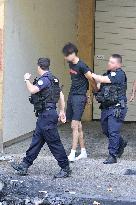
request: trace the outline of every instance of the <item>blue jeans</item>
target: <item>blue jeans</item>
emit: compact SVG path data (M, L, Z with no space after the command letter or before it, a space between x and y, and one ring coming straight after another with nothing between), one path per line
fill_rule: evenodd
M108 150L109 148L109 154L114 155L112 156L117 156L119 149L123 142L123 138L122 138L120 133L122 125L126 115L127 111L127 107L123 108L121 108L121 112L119 118L115 117L114 113L115 109L115 107L108 107L110 108L102 109L101 114L101 123L102 129L104 134L108 137L109 143Z

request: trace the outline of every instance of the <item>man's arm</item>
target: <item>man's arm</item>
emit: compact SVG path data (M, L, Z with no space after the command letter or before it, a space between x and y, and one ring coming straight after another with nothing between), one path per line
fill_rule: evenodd
M93 91L96 91L94 92L98 91L96 79L95 81L93 77L92 78L92 74L89 70L86 74L85 72L85 77L89 80L93 89Z
M37 86L33 85L30 81L31 74L27 73L24 75L24 80L25 80L28 91L32 94L34 94L40 91L40 90Z
M60 93L59 105L60 111L64 112L65 110L65 104L64 95L62 91Z
M59 106L60 111L59 116L59 120L63 123L67 122L66 121L65 108L65 101L63 92L61 91L60 93Z
M97 75L93 73L92 74L93 79L94 78L96 82L101 83L111 83L111 81L108 76Z
M133 82L132 93L129 101L131 102L134 101L136 90L136 80Z
M32 94L34 94L40 91L38 87L34 85L28 80L26 80L26 83L28 91Z

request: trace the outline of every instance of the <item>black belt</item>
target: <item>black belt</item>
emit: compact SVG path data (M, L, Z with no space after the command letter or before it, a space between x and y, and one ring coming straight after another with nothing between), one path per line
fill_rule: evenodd
M104 104L101 104L99 108L102 109L106 109L112 107L116 107L120 106L121 108L125 108L127 106L127 102L126 102L123 100L121 100L121 101L115 104L108 104L110 105L106 104L108 105Z
M102 109L106 109L110 107L116 106L117 102L116 104L101 104L99 108Z

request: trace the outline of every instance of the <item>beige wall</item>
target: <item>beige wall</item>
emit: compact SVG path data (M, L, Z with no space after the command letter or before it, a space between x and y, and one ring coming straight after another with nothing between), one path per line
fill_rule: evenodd
M68 72L67 65L64 66L64 62L61 50L65 42L71 41L76 43L76 36L77 4L77 0L70 0L66 1L62 0L7 0L5 4L5 30L4 60L5 58L4 67L4 102L3 106L4 110L3 127L3 138L4 142L22 135L34 129L35 123L35 119L32 107L29 103L28 100L29 93L27 91L23 79L24 72L29 72L35 75L36 63L38 57L43 56L47 56L51 58L52 62L52 70L60 79L64 87L64 94L67 96L70 83Z

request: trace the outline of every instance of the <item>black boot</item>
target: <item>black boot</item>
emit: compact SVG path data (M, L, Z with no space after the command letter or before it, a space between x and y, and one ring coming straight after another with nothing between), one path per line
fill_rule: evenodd
M125 147L127 146L127 141L123 141L123 142L119 149L117 156L119 158L123 155Z
M117 158L115 156L111 155L109 155L107 159L102 163L106 164L110 164L117 163Z
M11 162L11 166L16 170L19 175L27 175L28 170L29 166L28 164L22 161L22 162L18 164L18 163L13 162L12 164Z
M58 174L54 175L54 178L65 178L70 176L72 171L71 171L69 166L66 166L66 168L60 170L60 172Z

